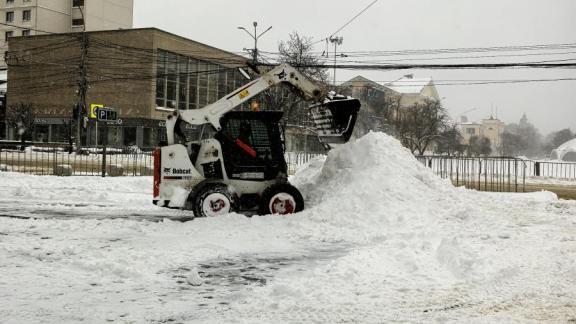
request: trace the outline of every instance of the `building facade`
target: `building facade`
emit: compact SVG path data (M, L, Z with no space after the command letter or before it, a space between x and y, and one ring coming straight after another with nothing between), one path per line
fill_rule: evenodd
M166 115L174 109L183 110L201 108L248 82L247 73L239 68L247 65L246 59L237 55L166 32L153 28L89 32L82 37L75 33L11 38L7 62L9 66L8 75L8 108L22 104L30 104L35 108L36 126L33 140L56 142L67 141L74 107L79 101L78 93L84 74L86 82L86 110L92 104L100 104L117 109L120 121L109 127L108 142L112 145L124 146L133 145L144 147L157 145L165 133L164 122ZM102 140L94 121L89 121L83 132L83 142L94 145ZM9 128L8 139L15 139L16 131Z
M0 53L4 54L8 49L8 42L11 37L36 35L50 33L62 33L119 29L128 29L133 27L133 0L0 0L0 19L5 25L0 25ZM2 54L0 60L0 68L7 67Z
M397 113L403 109L409 109L417 104L421 104L427 101L441 102L432 78L414 78L413 75L407 75L393 82L381 84L360 76L355 77L343 83L339 88L338 92L358 98L362 101L362 107L355 132L355 136L360 136L371 130L376 131L385 131L382 117L383 109L391 109L398 108Z
M502 135L505 129L505 123L494 117L490 115L490 118L484 119L479 123L475 122L467 122L467 121L459 123L459 126L462 137L463 144L468 145L470 142L470 138L475 137L480 138L484 137L489 139L492 147L492 152L497 152L502 144Z

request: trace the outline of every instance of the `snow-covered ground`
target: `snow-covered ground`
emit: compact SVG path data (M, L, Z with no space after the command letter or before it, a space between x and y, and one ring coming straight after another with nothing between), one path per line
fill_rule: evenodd
M373 133L331 152L325 160L317 158L304 167L291 179L304 193L308 209L290 217L267 216L249 218L235 214L222 217L181 222L175 220L191 216L188 212L162 209L151 204L151 178L39 177L0 172L0 216L35 217L30 219L0 217L0 323L136 322L259 323L309 323L460 322L576 322L576 202L558 200L553 193L512 194L482 193L454 187L415 160L397 141L381 133Z

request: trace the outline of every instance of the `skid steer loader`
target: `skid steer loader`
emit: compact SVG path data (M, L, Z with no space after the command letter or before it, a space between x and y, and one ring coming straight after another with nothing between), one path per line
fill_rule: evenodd
M237 211L246 214L290 214L303 210L304 202L301 193L288 182L287 166L284 156L284 148L280 123L282 112L274 111L231 111L236 107L268 88L281 84L287 84L304 99L314 103L309 107L320 140L330 146L348 142L352 133L361 103L356 99L328 93L316 85L291 66L282 64L222 98L214 103L200 109L180 111L174 110L166 119L167 145L154 150L154 179L153 200L155 205L193 210L195 217L215 216ZM176 202L175 196L182 197L183 192L187 197Z

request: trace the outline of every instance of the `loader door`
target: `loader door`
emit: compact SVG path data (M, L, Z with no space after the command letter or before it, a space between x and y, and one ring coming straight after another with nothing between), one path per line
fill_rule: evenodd
M286 172L286 165L283 153L283 149L278 122L282 116L282 112L229 112L221 120L222 129L214 137L221 143L225 168L229 178L234 179L259 181L275 179L279 172Z

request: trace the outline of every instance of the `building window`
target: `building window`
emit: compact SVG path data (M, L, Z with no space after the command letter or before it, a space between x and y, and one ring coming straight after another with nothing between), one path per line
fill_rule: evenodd
M178 110L186 110L188 107L188 84L189 80L188 75L188 58L185 56L179 56L178 61L178 71L179 75L178 82Z
M474 128L468 128L467 131L468 134L474 135L476 133Z
M8 41L9 39L9 38L13 37L14 32L12 31L8 31L6 32L5 33L5 40Z
M13 4L14 2L14 0L6 0L6 4Z
M236 88L235 83L237 78L235 70L228 70L218 65L197 60L184 55L180 55L162 50L158 50L156 57L156 103L157 107L185 110L190 109L201 108L218 100L222 97Z
M6 12L6 22L13 22L14 20L14 12L10 11L11 12Z
M188 101L188 109L193 109L197 108L197 90L198 80L197 76L198 66L198 61L193 59L189 59L189 65L188 63L189 71L189 83L188 96L189 94Z
M166 107L165 97L166 91L166 70L165 72L166 66L165 61L166 57L166 53L160 50L157 54L157 58L156 67L157 71L156 76L156 107Z
M84 25L84 20L82 19L73 19L72 22L72 26L75 27L79 27Z
M72 6L75 7L80 7L84 6L84 0L73 0L72 2Z
M22 13L22 20L25 21L30 21L31 19L31 10L24 10Z
M31 32L31 31L27 29L22 31L22 36L30 36Z

